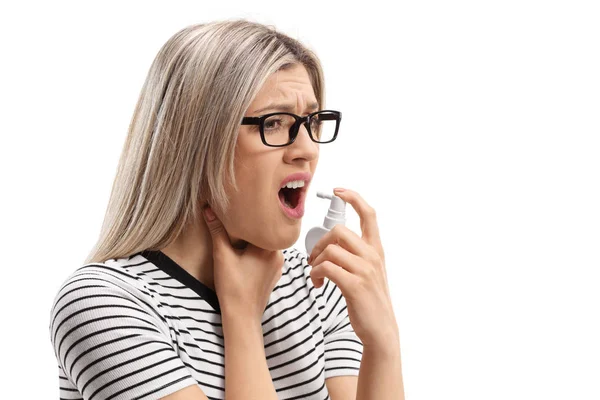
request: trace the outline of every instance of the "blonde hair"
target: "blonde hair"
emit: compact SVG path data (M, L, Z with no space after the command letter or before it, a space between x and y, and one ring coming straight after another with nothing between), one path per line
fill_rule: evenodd
M99 238L84 263L101 262L110 259L129 256L143 250L157 250L166 246L178 237L187 224L201 217L201 206L207 202L221 214L229 208L229 202L225 190L225 179L230 181L234 190L238 190L234 174L234 152L241 120L256 95L271 74L296 64L302 64L308 72L319 106L324 108L324 79L320 61L312 51L296 40L278 32L272 27L242 19L191 25L174 34L160 49L149 70L134 112L119 162Z

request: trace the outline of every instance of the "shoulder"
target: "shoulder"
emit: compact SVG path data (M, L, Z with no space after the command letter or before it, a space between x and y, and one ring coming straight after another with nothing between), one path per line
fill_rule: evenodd
M304 251L299 250L297 247L291 247L283 251L284 255L284 269L283 274L289 274L292 278L302 276L304 279L306 284L310 290L315 292L317 297L321 298L323 296L330 298L333 294L338 296L342 293L334 282L329 280L327 277L324 277L323 285L318 288L314 287L310 274L313 266L308 263L308 254Z
M307 256L295 247L291 247L282 251L284 258L281 277L271 293L267 309L275 312L275 310L282 312L294 308L305 309L313 302L316 295L316 289L314 288L310 279L310 267L307 262Z
M59 333L59 328L64 329L76 323L82 324L93 321L99 314L143 314L152 320L164 322L159 312L151 291L142 279L138 276L139 272L134 265L130 265L125 262L129 259L125 258L117 260L113 259L100 263L88 263L74 270L63 282L56 293L51 306L49 326L51 338L53 341Z
M60 286L54 299L54 306L63 301L65 297L71 298L93 292L97 292L101 288L116 288L125 291L136 290L136 282L140 279L133 271L124 267L124 263L113 260L109 260L101 263L89 263L82 266L73 271L63 282Z
M307 260L308 256L305 252L301 251L295 247L290 247L290 248L283 250L284 260L284 268L293 268L299 265L307 266Z
M282 277L286 277L290 280L299 280L301 281L310 288L314 288L310 277L310 272L312 268L307 261L308 255L295 247L291 247L283 251L284 257L284 262L282 274Z
M162 397L182 388L196 383L173 344L171 327L165 317L154 290L148 286L150 279L144 277L144 271L157 268L153 265L136 258L124 259L87 264L75 270L63 283L57 293L52 306L49 324L50 338L59 367L71 386L60 392L71 394L75 388L87 398L112 398L118 395L123 398L141 398L149 394Z
M72 293L74 288L80 291L101 286L119 288L126 291L144 292L151 280L146 273L158 269L145 258L137 255L116 259L110 259L103 262L88 263L75 269L62 283L55 298L55 302L66 293Z

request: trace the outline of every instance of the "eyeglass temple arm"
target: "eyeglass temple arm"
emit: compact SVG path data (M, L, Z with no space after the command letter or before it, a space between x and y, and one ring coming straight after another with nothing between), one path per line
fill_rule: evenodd
M241 125L259 125L260 123L261 118L259 117L243 117Z
M321 114L320 116L319 114L319 119L322 120L336 120L339 118L341 118L341 115L331 114Z

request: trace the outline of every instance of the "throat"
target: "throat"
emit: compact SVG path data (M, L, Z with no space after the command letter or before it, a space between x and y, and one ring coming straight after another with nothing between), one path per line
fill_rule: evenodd
M279 193L279 197L282 203L287 207L292 209L296 207L298 204L300 194L300 190L298 189L282 188Z

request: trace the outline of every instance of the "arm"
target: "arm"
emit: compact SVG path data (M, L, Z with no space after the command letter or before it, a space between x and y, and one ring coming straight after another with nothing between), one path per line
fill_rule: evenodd
M358 377L354 376L336 376L325 380L331 400L348 400L377 399L404 400L404 389L401 369L400 350L397 337L391 336L386 347L380 349L366 344L363 349L362 361Z
M197 383L173 346L166 323L136 291L135 287L131 286L124 280L116 280L104 269L93 265L82 269L64 284L57 295L51 312L49 332L61 373L61 397L72 398L117 399L145 398L149 396L162 397Z
M321 316L324 342L325 383L331 400L356 400L358 376L360 372L363 345L354 331L349 319L346 300L341 291L333 281L325 278L324 285L317 289L319 293L317 300L323 302L318 309Z
M222 309L223 313L222 320L225 345L225 395L227 400L255 399L274 400L278 399L267 365L261 323L234 312L228 312Z
M161 400L208 400L207 396L203 392L198 385L191 385L172 394L165 397L161 398Z
M380 345L372 344L374 345L365 344L363 348L363 355L358 380L358 384L356 400L372 399L385 400L405 400L401 364L401 358L399 341L399 337L397 333L389 334L389 339Z

